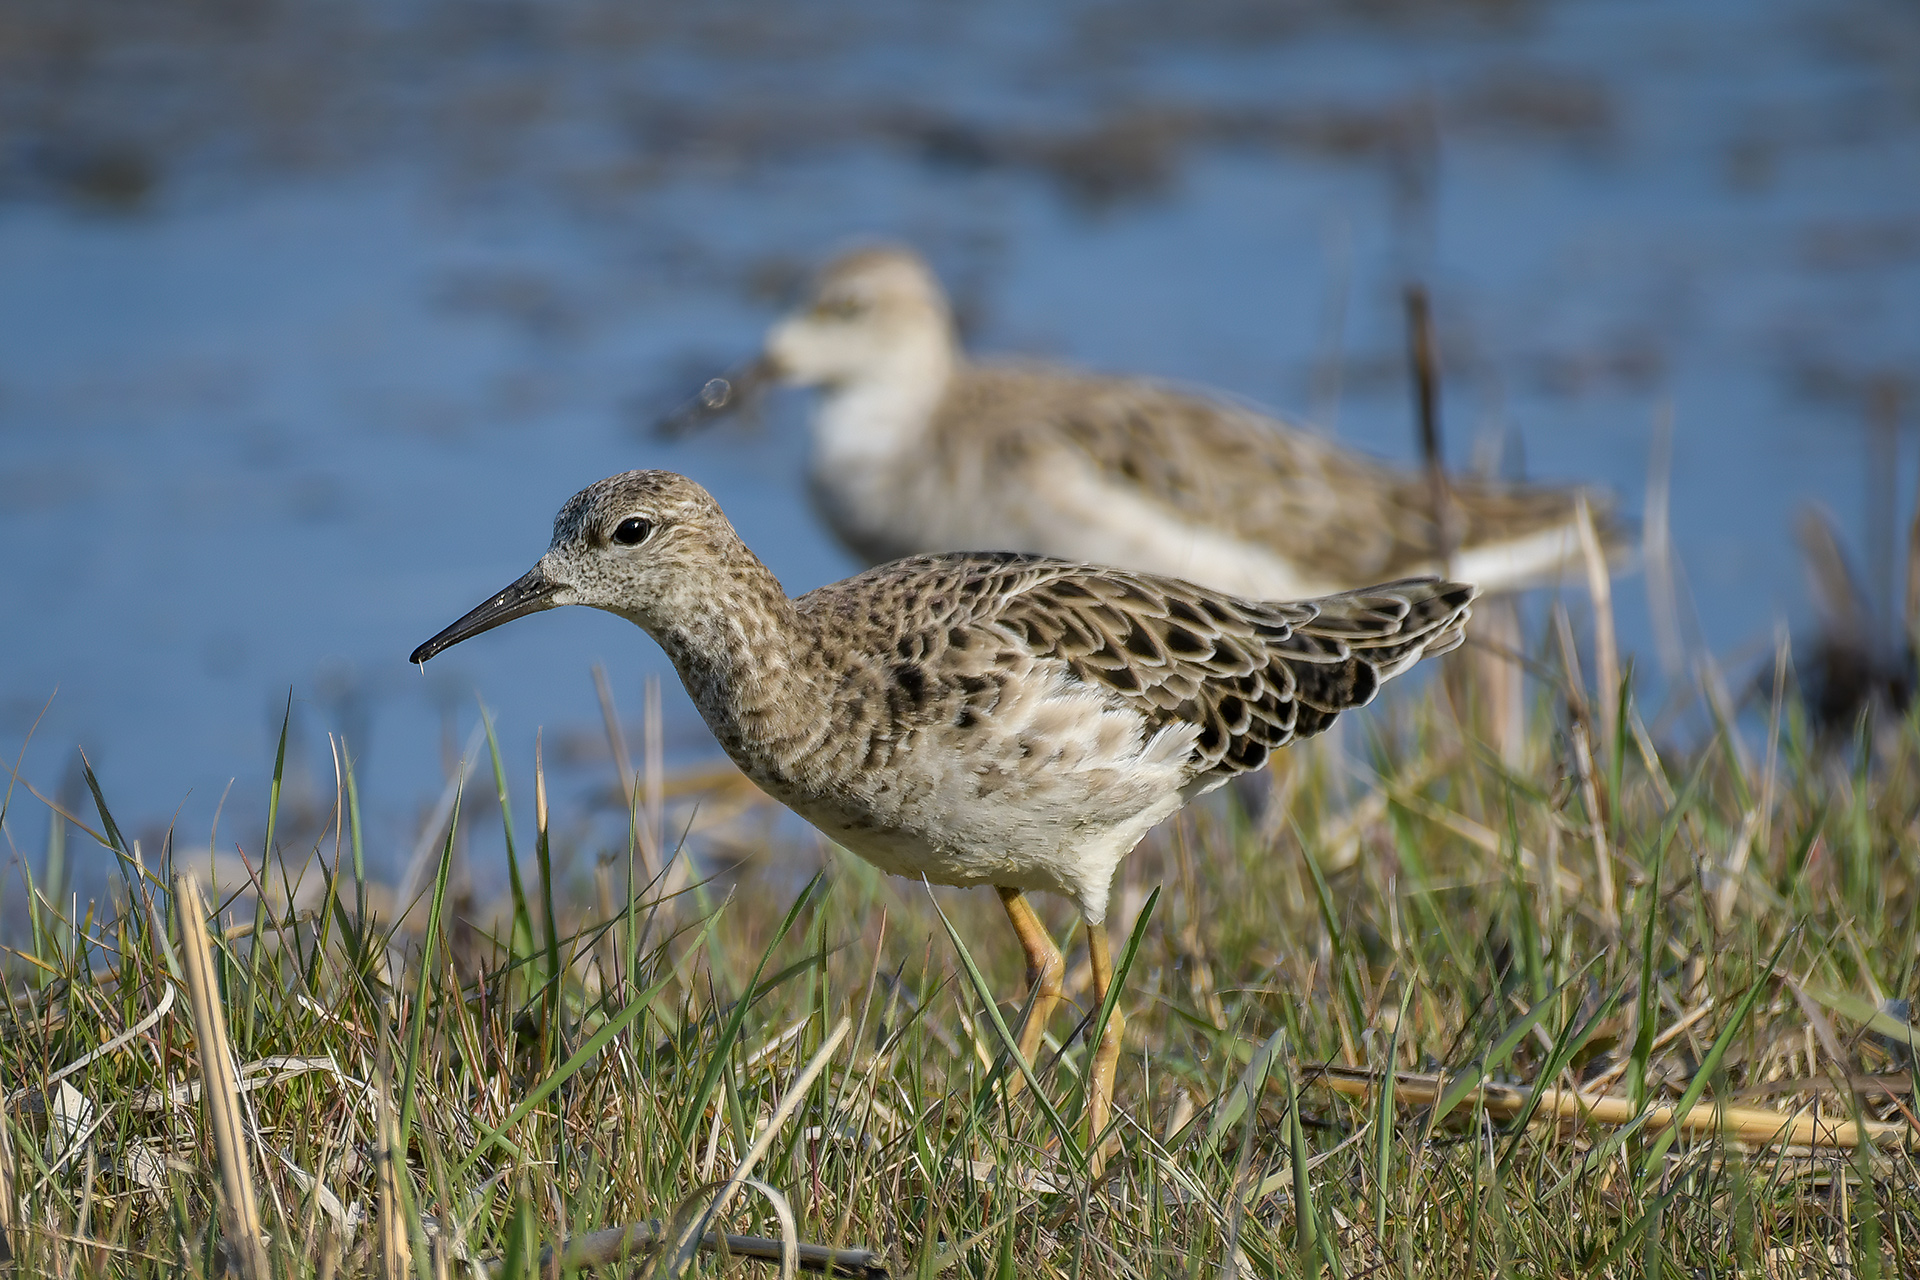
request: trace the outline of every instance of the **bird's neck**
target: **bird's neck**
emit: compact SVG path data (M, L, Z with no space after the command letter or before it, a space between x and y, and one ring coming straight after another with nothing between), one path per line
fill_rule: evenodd
M683 601L665 601L647 617L632 617L662 645L707 724L731 757L755 780L767 785L767 746L784 741L807 721L811 670L818 665L817 647L810 643L811 630L771 571L743 545L735 543L717 567L704 574Z
M918 447L928 430L935 412L956 371L961 357L947 334L929 332L923 339L904 344L855 377L832 383L824 391L813 422L815 471L819 475L865 472L876 462L894 459Z

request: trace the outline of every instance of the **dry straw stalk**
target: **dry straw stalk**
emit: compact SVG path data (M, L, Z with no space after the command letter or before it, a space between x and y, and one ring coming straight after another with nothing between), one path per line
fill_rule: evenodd
M174 882L176 907L183 940L184 967L201 1061L204 1103L218 1158L227 1241L237 1272L246 1280L268 1280L268 1265L246 1152L237 1071L219 998L206 922L206 906L193 873L178 872Z
M1803 1114L1790 1115L1760 1108L1701 1103L1682 1113L1658 1104L1647 1109L1646 1128L1651 1134L1675 1124L1688 1135L1728 1137L1755 1144L1853 1149L1862 1145L1884 1146L1898 1143L1908 1135L1908 1126L1899 1122L1866 1121L1864 1125ZM1534 1118L1612 1126L1629 1124L1641 1115L1630 1099L1608 1095L1589 1095L1565 1088L1542 1089ZM1328 1065L1300 1067L1308 1082L1348 1096L1366 1097L1377 1092L1386 1072ZM1440 1075L1393 1072L1395 1101L1412 1107L1438 1102L1449 1082ZM1479 1101L1489 1115L1506 1120L1525 1111L1531 1089L1487 1083L1478 1087Z

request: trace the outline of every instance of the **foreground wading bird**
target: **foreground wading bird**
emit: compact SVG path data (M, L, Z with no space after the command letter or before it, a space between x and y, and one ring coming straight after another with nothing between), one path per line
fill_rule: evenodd
M959 350L946 295L924 262L908 250L876 247L843 256L825 268L808 303L769 330L760 359L738 375L710 382L700 398L661 424L670 435L711 420L769 380L821 388L812 428L811 485L817 507L842 541L869 564L917 553L990 545L1180 577L1253 599L1295 599L1419 573L1445 572L1497 593L1530 585L1580 561L1576 500L1586 495L1604 545L1618 542L1602 490L1502 484L1462 477L1450 483L1444 538L1435 527L1432 481L1240 405L1137 378L1103 376L1036 364L976 362ZM1444 567L1435 556L1443 544L1452 550Z
M1039 889L1071 897L1085 917L1096 998L1104 1000L1113 976L1106 912L1113 869L1153 825L1291 741L1322 731L1340 711L1367 704L1384 681L1460 643L1473 586L1418 578L1296 604L1247 601L1167 578L1011 553L962 553L904 559L791 599L701 486L670 471L634 471L599 482L570 499L556 519L550 548L531 571L414 651L414 663L509 620L560 605L591 605L634 621L665 649L716 738L748 777L843 846L889 872L955 886L993 885L1025 950L1032 1003L1017 1045L1030 1064L1061 992L1064 962L1024 894ZM1088 1094L1090 1141L1107 1127L1124 1019L1117 1007L1094 1054Z

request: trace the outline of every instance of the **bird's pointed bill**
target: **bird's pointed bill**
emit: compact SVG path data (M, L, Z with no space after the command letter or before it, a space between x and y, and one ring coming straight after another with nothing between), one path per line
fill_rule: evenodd
M563 584L548 575L542 564L537 566L505 589L472 610L414 650L409 661L419 665L453 645L520 617L555 607L554 594Z
M665 439L675 439L706 428L719 418L736 410L759 396L769 384L778 380L781 373L770 359L762 357L708 380L699 393L657 423L655 429L656 436Z

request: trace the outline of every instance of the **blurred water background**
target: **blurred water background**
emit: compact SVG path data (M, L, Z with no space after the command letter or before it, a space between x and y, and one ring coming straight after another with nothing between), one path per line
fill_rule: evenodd
M1435 292L1451 463L1611 484L1640 509L1656 420L1672 409L1672 533L1688 591L1687 640L1761 663L1780 619L1807 616L1790 517L1800 502L1825 502L1857 549L1902 514L1864 501L1870 475L1914 473L1913 451L1886 444L1920 373L1920 9L1890 0L1136 0L1067 4L569 0L172 0L163 4L5 0L0 28L0 748L41 791L75 796L73 749L86 749L128 834L204 846L224 796L221 845L256 853L274 742L291 692L290 804L322 813L334 799L330 731L352 743L376 869L404 856L486 698L520 782L542 725L562 814L610 783L590 665L601 659L629 717L648 672L665 676L668 754L690 760L713 750L657 649L624 621L575 609L503 630L415 671L409 649L531 565L561 501L593 478L640 465L679 468L705 483L793 592L855 569L810 515L802 488L804 400L780 397L754 420L671 446L647 437L650 420L750 350L812 264L859 236L893 236L926 251L955 292L971 345L1206 385L1309 419L1353 446L1413 458L1400 290L1417 277ZM1623 637L1650 670L1660 649L1637 578L1619 585ZM5 822L10 858L44 846L46 811L18 796Z

